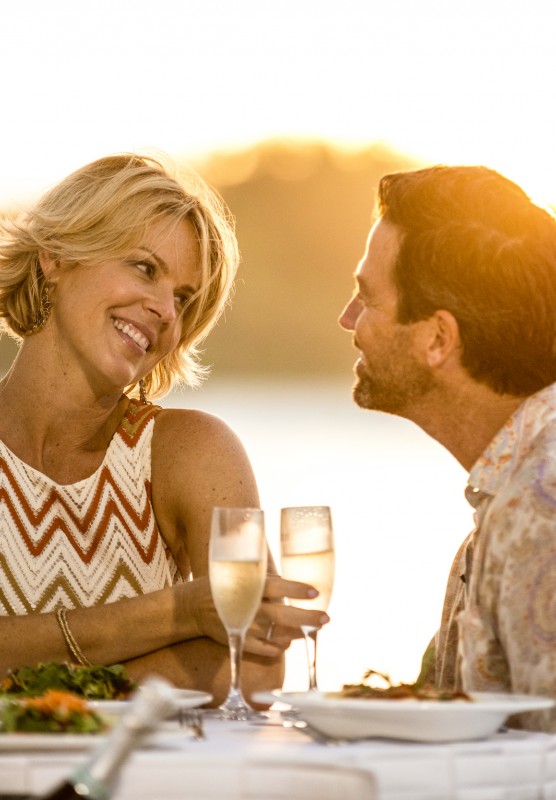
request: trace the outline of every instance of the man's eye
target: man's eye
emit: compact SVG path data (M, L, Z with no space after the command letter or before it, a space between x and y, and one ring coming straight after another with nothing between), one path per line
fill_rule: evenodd
M372 307L375 305L373 298L359 294L358 299L360 306L367 308Z

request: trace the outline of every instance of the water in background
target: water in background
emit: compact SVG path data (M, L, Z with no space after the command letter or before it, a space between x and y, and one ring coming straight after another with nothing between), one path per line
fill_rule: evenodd
M251 381L225 382L211 377L201 389L168 396L163 405L201 408L221 416L234 428L246 446L257 476L270 547L279 564L279 508L290 505L331 505L336 542L336 580L329 612L332 620L319 635L319 685L334 689L346 682L358 682L367 668L389 673L393 680L414 680L418 672L421 654L438 625L447 574L455 551L472 526L471 510L463 496L467 474L446 450L411 423L393 416L357 409L351 398L349 375L344 382L329 382L320 380L284 382ZM300 640L288 650L285 688L293 690L307 688L305 650Z

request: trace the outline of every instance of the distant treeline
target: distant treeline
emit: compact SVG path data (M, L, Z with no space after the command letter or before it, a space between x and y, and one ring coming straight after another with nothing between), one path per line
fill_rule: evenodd
M215 158L200 171L222 195L236 219L238 239L242 256L236 290L231 307L206 342L206 362L214 365L213 374L243 373L258 374L345 374L353 362L353 351L349 336L338 327L337 319L354 286L353 272L364 251L379 179L384 173L419 166L400 155L378 146L353 153L337 151L326 144L264 143L247 153Z
M350 337L338 327L337 318L353 287L353 272L363 252L370 223L378 180L385 173L418 165L397 153L376 145L357 152L338 151L326 143L266 142L242 152L215 155L203 164L192 164L222 196L234 216L242 259L232 303L205 344L204 363L212 365L214 375L246 374L257 375L345 374L353 362ZM5 371L17 348L8 335L0 338L0 370Z

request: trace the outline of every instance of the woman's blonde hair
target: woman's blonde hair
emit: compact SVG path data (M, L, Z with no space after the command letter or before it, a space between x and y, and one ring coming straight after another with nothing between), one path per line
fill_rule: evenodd
M230 295L239 260L233 221L221 198L194 172L179 176L158 157L129 154L121 154L102 158L74 172L46 193L33 208L14 221L3 220L0 243L0 318L10 333L19 339L32 332L40 315L45 281L39 262L39 254L42 250L66 265L94 264L123 255L138 243L148 226L161 218L190 221L196 233L200 250L201 287L189 300L183 314L182 332L178 346L162 360L145 379L145 389L151 397L163 396L177 380L194 387L208 370L198 362L198 347L216 323Z

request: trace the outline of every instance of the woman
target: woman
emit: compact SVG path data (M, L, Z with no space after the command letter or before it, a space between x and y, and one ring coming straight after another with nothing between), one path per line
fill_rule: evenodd
M0 315L8 331L22 341L19 351L0 388L0 671L51 660L101 664L124 663L135 680L156 671L178 685L210 691L218 704L225 695L229 681L226 636L212 603L207 574L210 515L213 506L259 506L255 477L240 441L220 419L199 411L162 409L146 400L164 395L178 378L194 386L203 372L197 361L197 348L217 320L228 297L238 262L236 239L225 209L199 178L189 189L158 161L134 154L105 157L75 172L51 190L19 221L5 225L0 246ZM269 576L261 609L246 638L243 680L246 692L282 685L285 650L301 624L321 626L327 617L281 604L279 598L315 596L310 586L285 581Z

